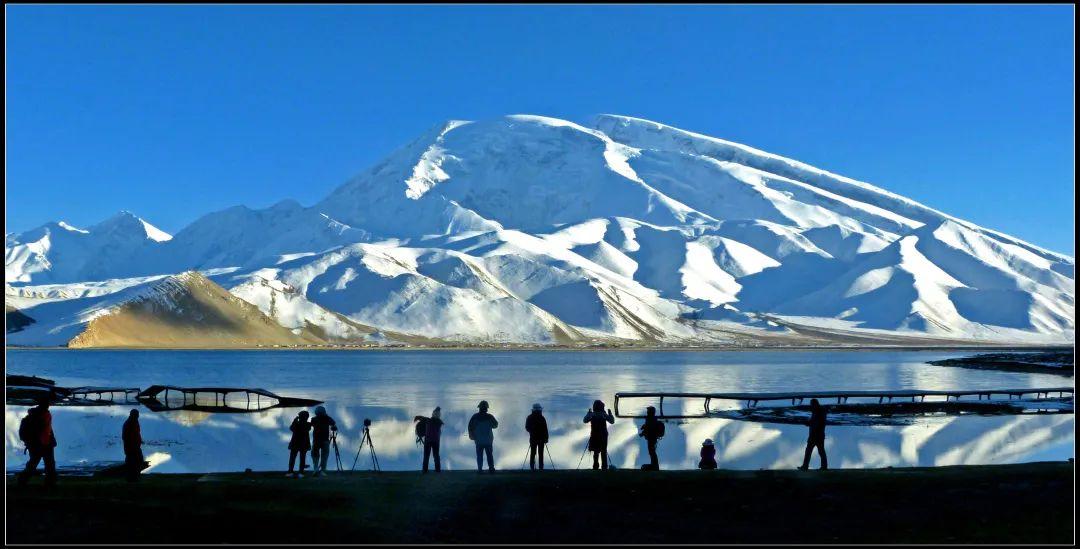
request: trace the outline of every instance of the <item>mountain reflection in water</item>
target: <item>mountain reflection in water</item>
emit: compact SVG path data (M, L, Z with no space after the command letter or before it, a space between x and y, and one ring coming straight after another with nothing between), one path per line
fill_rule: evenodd
M475 452L465 430L479 400L487 400L500 423L494 443L497 468L520 469L528 446L524 423L533 402L542 403L549 425L551 458L557 468L575 468L589 437L582 416L595 398L608 404L618 391L758 391L868 389L955 389L1060 385L1060 379L1047 375L958 369L926 365L925 361L956 356L962 353L901 351L565 352L392 351L388 352L208 351L74 351L8 350L8 371L49 377L64 385L117 385L146 387L156 383L209 386L259 386L278 393L320 399L342 429L338 439L344 465L352 465L365 417L373 420L371 434L383 470L419 469L422 451L415 443L413 418L441 405L443 418L442 459L446 469L474 469ZM1056 415L929 417L901 426L829 426L827 445L832 468L997 463L1073 458L1073 414ZM145 454L161 454L151 472L283 470L287 463L288 425L299 409L288 408L241 414L214 414L192 411L144 413L141 418ZM712 418L671 421L659 448L662 468L695 468L703 439L716 440L718 465L727 469L792 468L799 464L807 434L804 426ZM130 406L53 408L58 463L68 465L122 459L120 428ZM643 440L636 435L641 420L618 419L609 428L610 461L618 468L636 468L647 459ZM9 470L26 462L16 432L26 407L6 406L6 448ZM362 454L356 469L370 468L368 456Z

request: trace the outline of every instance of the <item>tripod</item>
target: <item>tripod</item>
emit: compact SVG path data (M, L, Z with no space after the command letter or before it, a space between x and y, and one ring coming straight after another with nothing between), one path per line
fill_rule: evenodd
M365 443L366 442L369 448L372 465L374 471L381 471L370 434L369 427L365 426L361 442L354 460L351 470L354 470Z
M588 450L591 444L591 434L589 438L585 447L579 459L579 462L576 468L577 469L579 469L584 457Z
M544 454L546 453L548 463L554 471L556 468L551 457L550 451L547 443L543 443L539 450L541 462L543 466ZM526 464L530 462L530 457L532 452L531 447L526 450L525 457L521 469L524 470Z
M338 431L334 430L331 437L331 443L334 451L335 457L336 467L338 472L342 472L343 470L339 448L337 442L336 443L337 432Z

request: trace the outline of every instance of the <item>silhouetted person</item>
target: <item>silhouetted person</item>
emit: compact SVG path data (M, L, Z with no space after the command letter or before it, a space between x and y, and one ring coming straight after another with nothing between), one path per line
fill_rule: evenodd
M820 469L825 471L828 467L827 457L824 446L825 438L826 412L825 407L821 406L817 399L811 399L811 416L808 423L809 429L809 434L802 464L799 469L804 470L808 469L813 449L817 448L821 464Z
M50 397L45 397L40 400L38 405L28 412L29 430L25 442L29 455L29 459L24 470L18 480L19 485L25 485L35 473L39 462L44 461L46 486L56 484L56 472L54 450L57 445L56 439L52 428L52 417L49 411Z
M595 400L592 409L588 411L584 417L584 423L589 423L591 430L588 449L593 452L593 469L601 469L601 461L603 470L608 470L608 457L607 448L608 438L607 423L614 424L614 418L610 410L605 411L604 403L599 400Z
M698 466L699 469L706 470L712 470L717 469L717 463L715 459L715 449L713 441L710 439L705 439L705 440L700 451L700 460Z
M136 482L144 465L144 458L141 446L143 442L141 435L141 430L139 420L139 411L136 409L132 409L129 414L129 418L124 422L122 430L122 438L125 460L127 479L130 482Z
M656 418L656 411L655 407L649 406L647 409L647 415L644 424L640 427L639 436L644 437L647 443L647 448L650 459L650 463L646 469L653 470L659 470L659 462L656 449L657 441L665 435L665 425Z
M330 447L331 432L337 432L336 421L326 413L325 406L316 406L314 417L310 421L312 432L311 458L314 471L313 476L319 476L325 473Z
M441 407L436 407L433 411L431 417L427 419L425 426L425 435L423 441L424 446L423 471L425 474L429 469L429 458L433 458L435 472L441 472L440 446L441 430L443 423L441 419Z
M530 450L529 451L530 469L535 469L537 453L539 452L539 469L544 470L544 448L549 439L548 426L545 418L542 413L542 406L538 403L532 404L532 411L526 420L525 428L529 435Z
M290 425L290 430L292 434L289 446L290 451L289 464L287 476L301 477L306 466L306 456L311 447L309 435L311 428L311 424L308 420L309 414L306 410L300 412ZM300 460L299 471L294 472L294 468L297 456L299 454Z
M469 438L475 442L478 472L483 471L483 456L486 452L489 472L494 472L493 455L493 429L497 428L498 422L492 415L487 412L489 406L486 401L481 401L478 406L479 412L472 416L468 424L468 430Z

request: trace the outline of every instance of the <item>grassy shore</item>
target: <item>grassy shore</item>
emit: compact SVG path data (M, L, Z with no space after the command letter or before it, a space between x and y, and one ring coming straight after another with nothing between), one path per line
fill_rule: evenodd
M493 475L461 472L422 475L416 472L334 474L327 478L288 479L279 474L146 475L135 485L112 479L66 478L49 490L37 479L28 487L7 486L7 542L12 543L153 543L176 542L221 543L355 543L394 542L553 543L940 542L1071 543L1073 539L1073 465L1069 463L1040 463L1019 465L816 471L680 471L676 472L592 471L499 472Z

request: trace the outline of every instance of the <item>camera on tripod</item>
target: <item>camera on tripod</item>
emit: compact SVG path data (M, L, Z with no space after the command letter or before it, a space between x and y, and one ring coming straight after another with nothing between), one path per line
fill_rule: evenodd
M364 428L361 442L354 460L351 470L354 470L365 443L368 445L373 471L381 471L370 434L370 427L372 422L369 418L365 418L363 421Z

